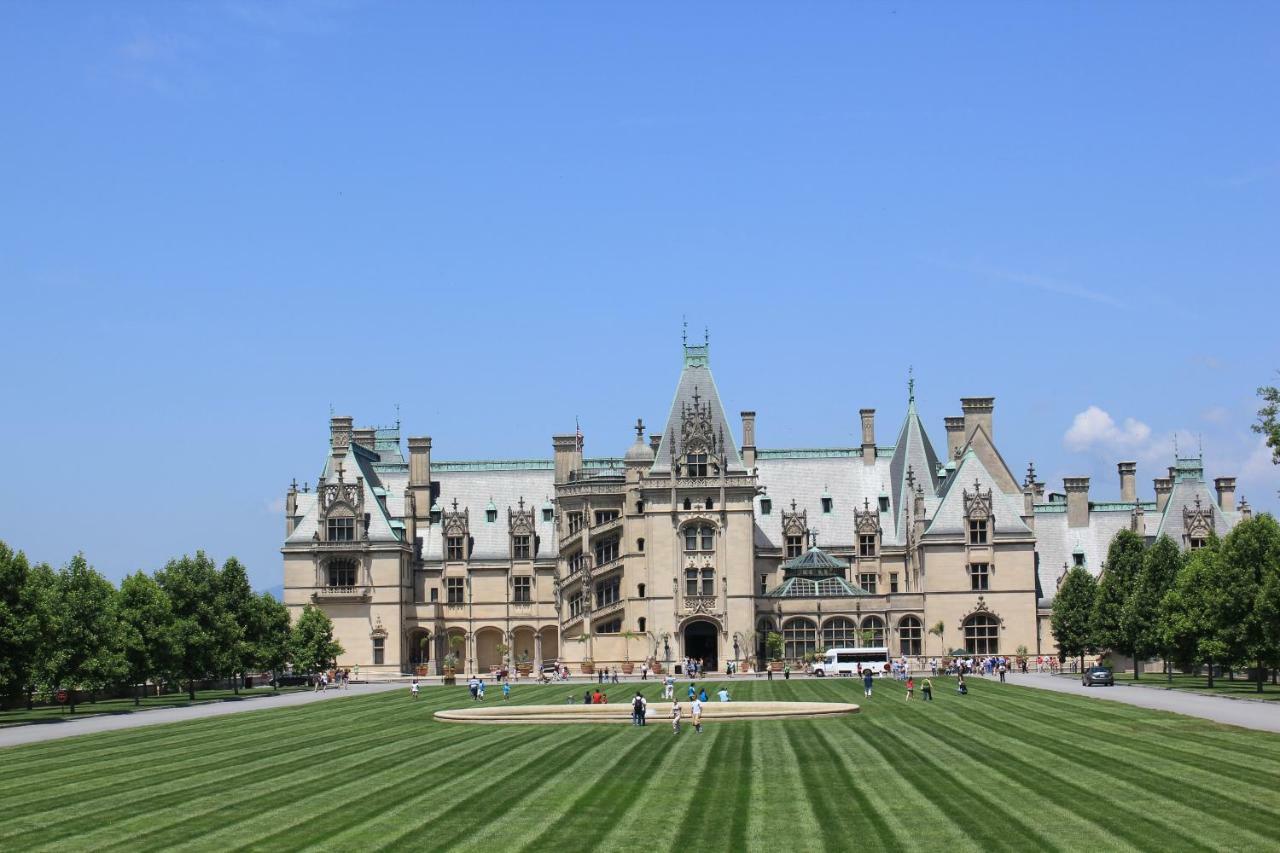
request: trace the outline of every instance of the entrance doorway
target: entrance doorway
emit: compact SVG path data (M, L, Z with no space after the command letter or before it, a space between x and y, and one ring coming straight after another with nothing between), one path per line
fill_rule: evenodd
M685 655L693 660L702 659L704 671L715 671L719 669L717 648L717 640L718 630L714 624L702 620L689 623L684 630L684 645Z

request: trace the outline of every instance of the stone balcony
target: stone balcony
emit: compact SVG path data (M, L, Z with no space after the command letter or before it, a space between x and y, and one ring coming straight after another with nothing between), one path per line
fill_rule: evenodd
M314 590L311 596L312 602L344 603L352 603L369 602L372 597L371 586L331 586L319 587Z

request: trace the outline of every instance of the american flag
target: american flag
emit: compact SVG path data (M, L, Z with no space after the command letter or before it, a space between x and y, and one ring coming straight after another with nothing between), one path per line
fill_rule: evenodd
M582 451L584 444L584 438L577 416L575 416L576 440L577 450Z

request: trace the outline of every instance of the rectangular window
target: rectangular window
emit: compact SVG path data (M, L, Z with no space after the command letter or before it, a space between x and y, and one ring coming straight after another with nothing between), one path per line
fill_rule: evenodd
M888 512L890 508L889 503L889 498L886 494L879 497L879 511L882 513Z
M619 539L615 537L595 543L595 552L596 566L603 566L617 559L619 554Z
M686 596L693 597L698 596L698 579L699 573L697 569L686 569L685 575L686 577Z
M760 575L759 594L762 596L766 595L768 591L768 575Z
M543 522L552 522L554 518L553 509L550 507L544 507L542 510L542 518Z
M460 536L449 536L446 540L446 559L450 561L461 561L465 559L465 554L464 537Z
M354 587L356 583L357 568L355 563L346 561L332 562L328 567L328 587Z
M530 603L532 600L531 594L532 578L525 576L518 576L513 578L513 601L516 603Z
M760 502L761 514L764 515L771 515L771 499L766 498L762 498Z
M340 541L354 541L354 527L355 519L350 517L344 518L329 518L327 521L327 540L335 542Z
M439 590L437 587L433 587L430 589L430 593L429 597L431 602L439 602Z
M530 537L527 535L518 535L513 537L513 558L519 560L526 560L530 558Z
M897 573L890 573L890 593L895 593L899 592L899 582Z
M495 507L491 509L486 509L486 523L495 523L497 520L497 511Z
M873 595L877 593L877 573L863 573L858 576L858 584L869 593Z
M874 557L876 554L876 542L877 536L874 534L861 534L859 537L859 556L864 558L869 557Z
M620 579L614 578L610 580L601 582L596 585L596 607L603 607L616 602L620 599Z
M580 552L576 552L567 558L569 574L580 572L585 565L585 556Z
M465 604L465 592L464 579L455 577L446 578L446 583L447 603L452 605Z
M971 589L975 591L983 591L989 589L989 564L985 563L975 563L970 565Z
M374 665L383 665L385 656L385 639L381 637L375 637L373 640L373 661Z
M1197 550L1205 547L1206 541L1204 538L1196 537L1189 538L1189 550Z
M598 526L617 519L621 513L617 510L599 510L595 512L595 524Z
M969 543L972 545L987 545L988 537L987 519L975 519L969 521Z
M830 514L833 509L833 499L829 497L823 497L821 500L823 514Z
M583 596L581 592L573 594L569 601L569 608L570 616L576 617L582 614L583 606Z
M688 454L686 468L685 476L692 477L706 477L708 469L708 454Z
M792 559L803 555L803 536L799 535L788 535L785 539L785 555L787 559Z
M715 596L715 591L714 585L715 577L714 569L704 568L702 571L701 594L704 596Z
M577 532L582 528L583 513L579 512L570 512L567 516L568 531L571 535Z
M600 634L617 634L621 632L622 628L622 622L621 618L617 618L596 624L595 633Z

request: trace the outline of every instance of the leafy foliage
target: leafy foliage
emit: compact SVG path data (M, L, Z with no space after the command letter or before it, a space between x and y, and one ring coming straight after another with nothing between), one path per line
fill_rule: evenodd
M1093 614L1093 645L1101 649L1109 649L1132 653L1135 646L1135 637L1127 630L1131 627L1124 619L1126 605L1143 566L1144 543L1142 537L1130 530L1121 530L1112 540L1098 585Z
M1094 649L1093 617L1097 593L1097 582L1091 573L1082 566L1076 566L1069 570L1057 592L1051 618L1052 629L1062 656L1079 657Z
M1182 552L1169 536L1162 536L1142 555L1142 566L1123 609L1121 618L1122 632L1132 643L1136 658L1143 659L1165 651L1163 635L1160 629L1160 610L1162 601L1173 587L1184 561Z
M1251 426L1254 431L1265 436L1266 445L1271 449L1273 464L1280 464L1280 388L1273 386L1258 387L1257 393L1265 405L1258 411L1258 422Z
M333 640L333 625L329 617L321 610L311 605L306 605L294 628L291 649L295 669L304 672L312 672L329 667L343 650L341 646Z

